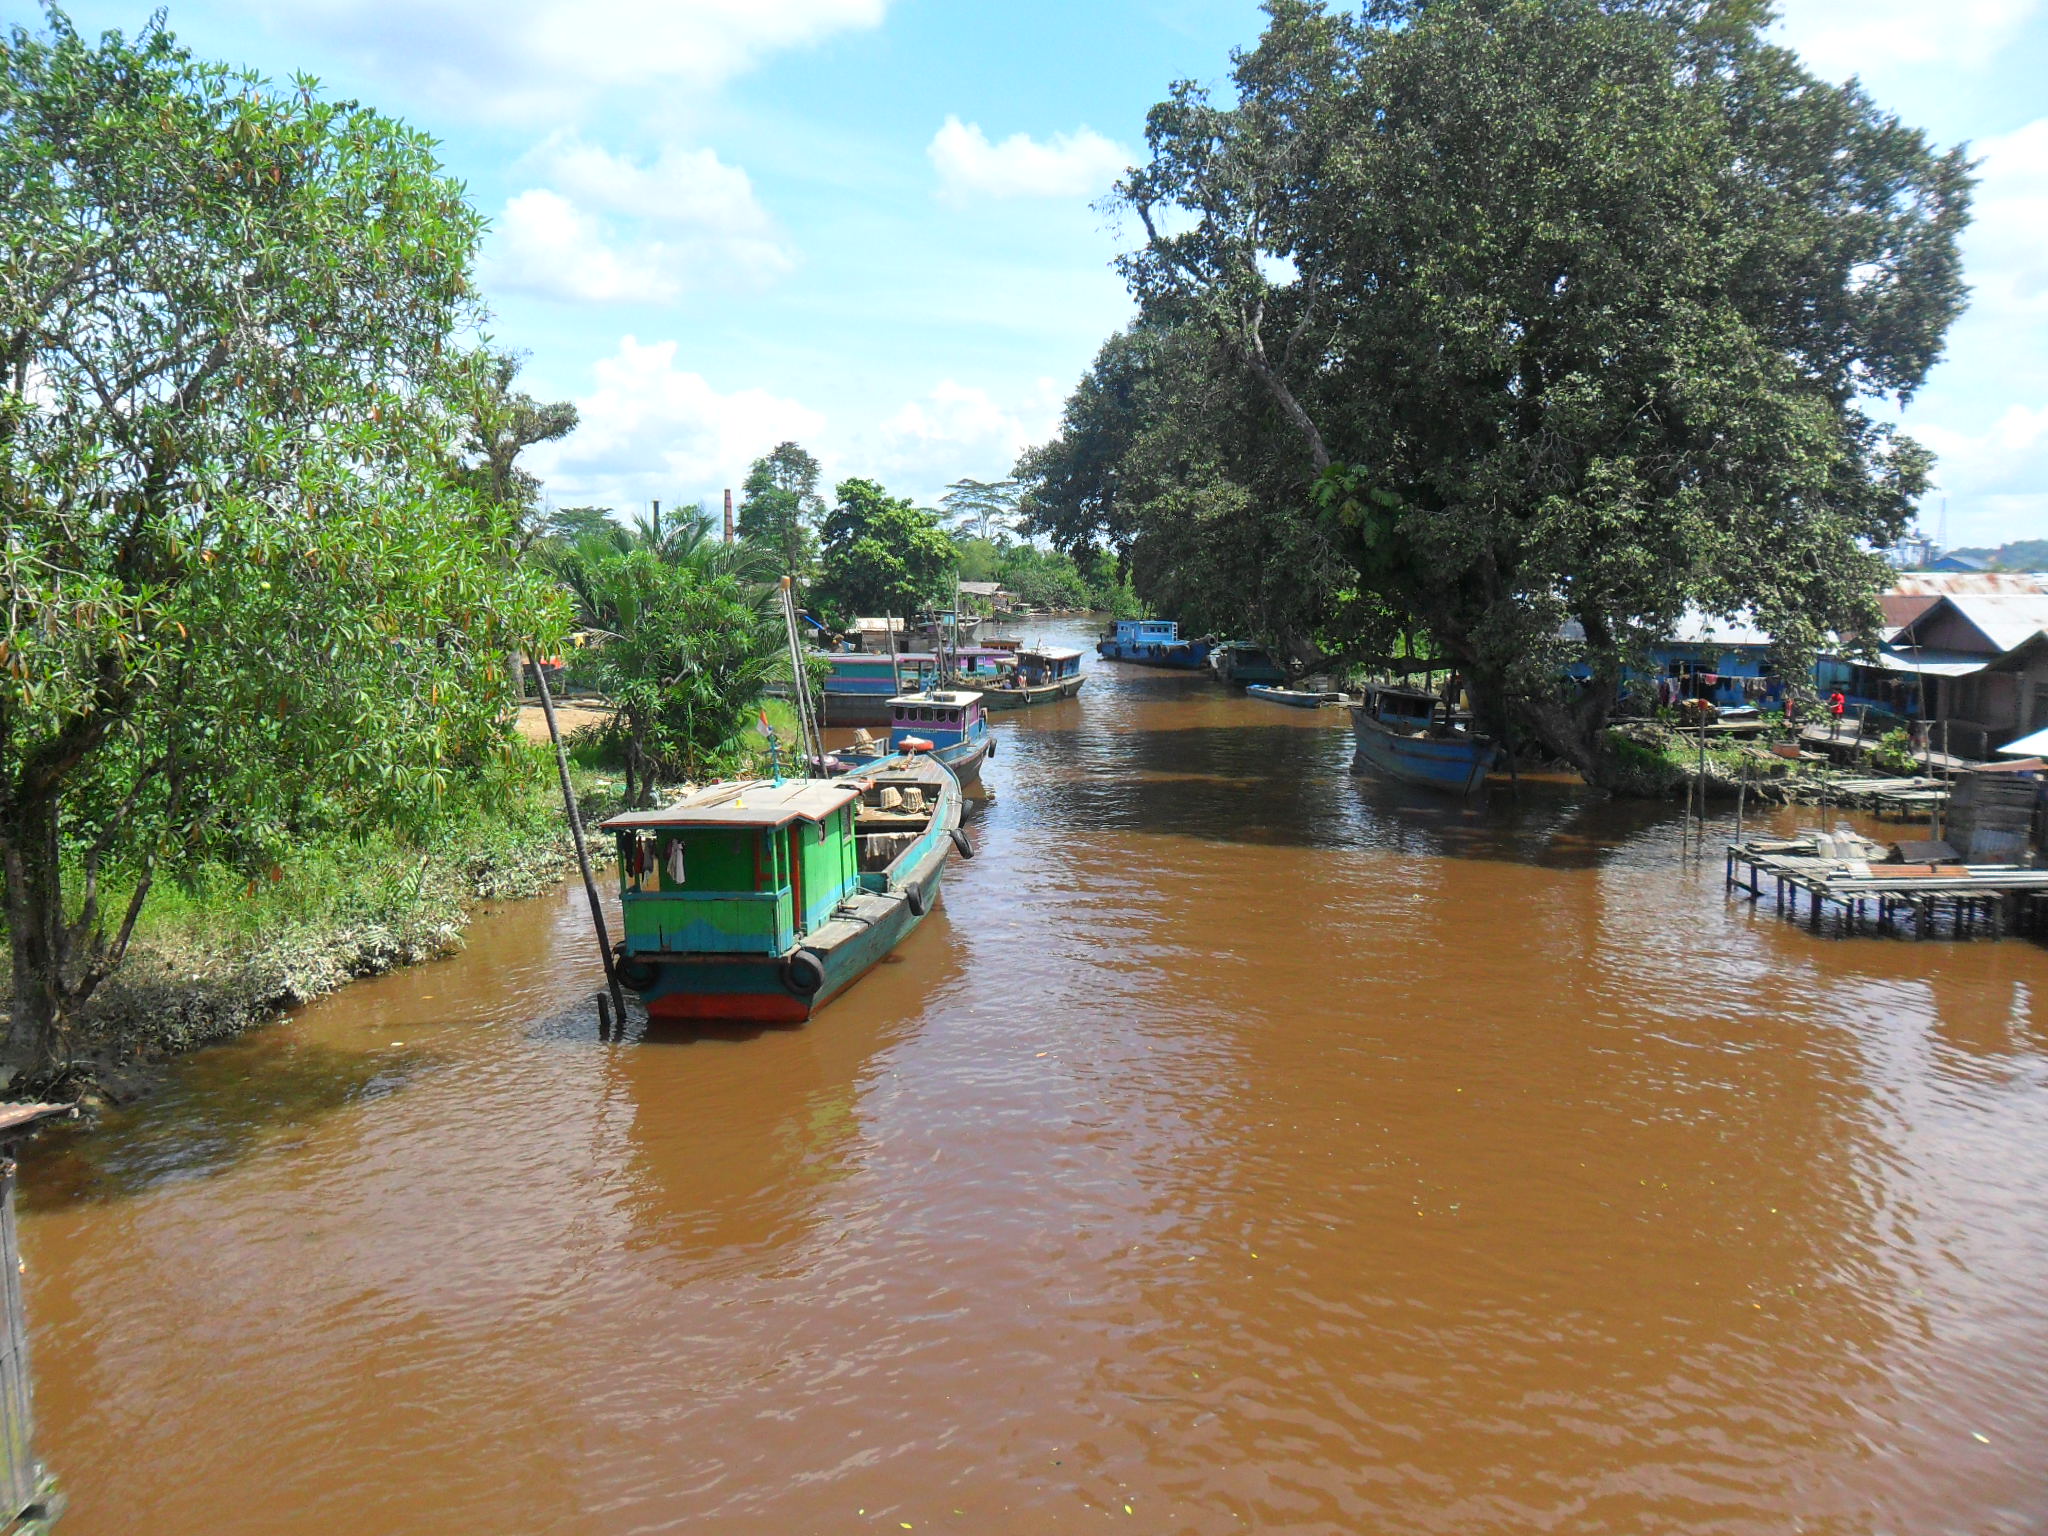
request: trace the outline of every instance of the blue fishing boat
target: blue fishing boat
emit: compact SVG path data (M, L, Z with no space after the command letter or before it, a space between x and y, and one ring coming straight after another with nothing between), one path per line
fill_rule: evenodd
M1098 654L1105 659L1163 667L1194 670L1206 667L1210 648L1206 640L1180 638L1178 622L1158 620L1117 620L1098 642Z
M791 1023L803 1021L897 947L936 902L949 853L972 851L959 829L962 794L952 772L927 755L882 758L857 775L833 779L755 780L711 786L659 810L626 812L601 824L618 842L624 936L616 948L618 979L642 997L652 1019Z
M1015 651L1015 667L987 685L983 697L984 707L992 712L1012 710L1076 696L1087 679L1081 669L1082 653L1076 649L1047 647L1021 647Z
M961 690L931 690L890 699L890 735L886 744L842 746L833 754L860 773L872 761L905 754L927 753L946 766L964 787L978 785L982 762L995 748L981 693Z
M1351 707L1355 739L1354 773L1370 772L1410 783L1467 794L1479 787L1499 754L1492 740L1471 730L1470 718L1456 711L1435 694L1402 685L1372 684L1365 686L1361 703Z
M834 726L877 726L891 723L890 701L899 694L936 685L949 673L974 683L992 685L1014 665L1010 651L991 647L966 647L954 652L903 652L892 657L885 652L842 652L829 656L830 670L823 684L824 723Z

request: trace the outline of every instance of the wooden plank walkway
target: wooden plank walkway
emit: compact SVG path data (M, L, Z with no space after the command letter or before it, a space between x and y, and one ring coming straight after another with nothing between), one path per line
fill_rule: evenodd
M1728 889L1747 895L1753 903L1771 897L1778 912L1819 932L1830 924L1840 933L1872 932L1919 937L2002 937L2009 933L2048 935L2048 870L2009 865L1898 866L1821 856L1812 839L1753 839L1726 845L1725 882Z

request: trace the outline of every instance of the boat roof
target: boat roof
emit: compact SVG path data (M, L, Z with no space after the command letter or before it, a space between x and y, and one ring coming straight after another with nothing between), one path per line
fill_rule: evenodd
M1011 653L1008 647L990 645L964 645L957 648L949 647L946 654L961 657L1008 659ZM841 652L825 653L834 661L854 660L866 662L887 662L892 659L889 651ZM894 660L904 663L931 663L941 659L938 652L900 650L894 653Z
M775 828L799 819L817 823L858 797L860 788L844 780L794 779L757 779L707 786L664 808L622 813L603 822L598 830L658 829L697 826Z
M1033 656L1051 660L1060 660L1077 659L1083 654L1080 650L1062 647L1026 647L1017 652L1021 656Z
M1387 696L1395 696L1433 703L1443 703L1442 697L1437 693L1405 684L1385 683L1367 683L1361 686L1364 693Z
M922 706L935 705L953 707L963 707L982 699L983 693L976 691L954 690L935 690L920 693L896 696L889 701L891 705Z

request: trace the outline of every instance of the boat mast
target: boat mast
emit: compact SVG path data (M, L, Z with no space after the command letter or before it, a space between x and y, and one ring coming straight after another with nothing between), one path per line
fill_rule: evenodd
M824 755L821 730L813 710L799 636L792 579L785 575L780 582L779 599L785 621L787 646L792 672L792 698L796 706L801 749L808 763L821 772Z

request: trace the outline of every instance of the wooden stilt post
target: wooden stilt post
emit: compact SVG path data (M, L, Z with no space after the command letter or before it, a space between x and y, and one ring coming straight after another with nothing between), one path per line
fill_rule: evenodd
M537 664L534 668L539 687L539 694L556 758L565 808L581 876L585 888L610 999L621 1033L627 1016L617 975L601 899L594 880L579 809L573 789L566 752L559 730L550 690L542 667Z
M1698 776L1699 787L1698 806L1699 821L1696 848L1702 858L1706 833L1707 813L1706 772L1707 724L1703 716L1699 729Z

